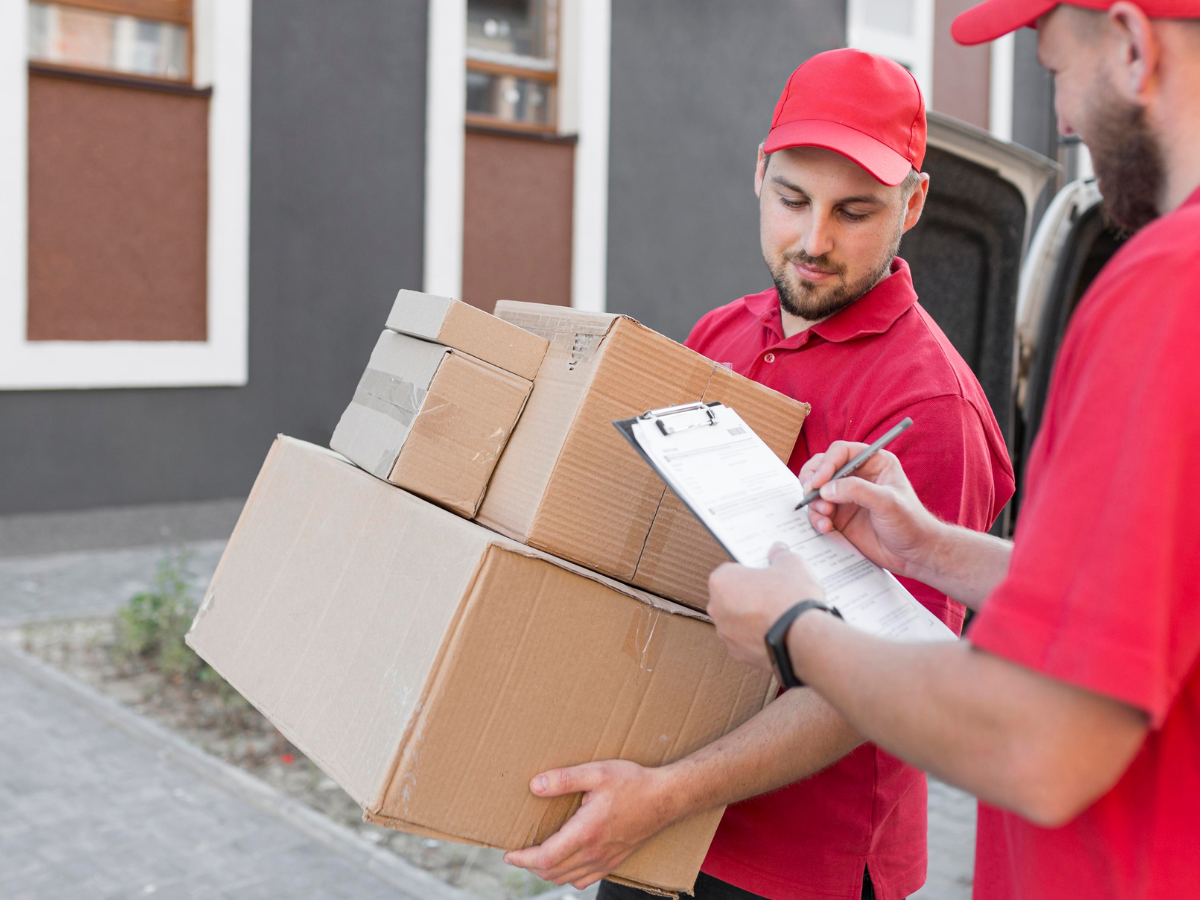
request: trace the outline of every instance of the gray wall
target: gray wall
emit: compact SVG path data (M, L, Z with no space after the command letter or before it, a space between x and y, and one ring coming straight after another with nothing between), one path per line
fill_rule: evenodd
M246 494L276 432L326 442L355 384L397 288L421 285L423 198L426 4L417 0L255 0L253 40L250 292L250 384L238 389L153 390L0 393L0 514L235 497Z
M673 338L683 339L699 317L712 308L772 285L759 249L757 204L752 190L756 146L766 135L775 103L793 69L813 54L844 45L846 13L844 0L756 0L752 3L721 0L613 0L608 289L609 310L629 314Z
M1053 76L1037 62L1037 32L1024 27L1015 34L1014 61L1013 134L1014 141L1053 159L1057 158L1058 143L1054 101Z

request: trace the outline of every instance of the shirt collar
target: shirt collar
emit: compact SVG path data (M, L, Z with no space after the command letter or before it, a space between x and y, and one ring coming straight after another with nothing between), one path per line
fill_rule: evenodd
M811 332L830 342L844 342L864 336L885 333L900 316L914 305L918 300L912 281L909 265L897 256L892 262L889 276L849 306L829 318L785 340L788 345L803 346ZM777 290L772 289L747 298L746 305L781 342L785 342Z

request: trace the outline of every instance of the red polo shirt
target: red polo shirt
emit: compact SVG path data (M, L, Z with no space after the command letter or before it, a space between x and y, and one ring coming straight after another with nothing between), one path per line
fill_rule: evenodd
M1008 575L987 600L969 635L975 645L1045 674L1145 710L1153 729L1118 784L1069 824L1049 830L980 804L974 897L984 900L1078 897L1093 900L1180 898L1200 894L1200 368L1200 194L1198 190L1181 208L1140 231L1104 268L1074 314L1058 357L1044 419L1029 461L1028 486Z
M835 439L870 442L908 415L916 424L889 447L899 456L921 500L942 518L978 530L988 530L1013 493L1014 479L1003 439L980 384L940 329L918 303L906 262L896 259L890 276L845 310L799 334L784 338L776 290L746 297L706 314L687 340L686 345L752 379L813 405L789 464L795 472L811 454L824 451ZM864 866L868 866L879 900L895 900L916 891L925 881L927 789L923 773L867 743L819 774L786 788L728 808L702 868L706 873L772 900L859 900ZM924 585L906 580L909 591L957 632L962 627L963 607Z

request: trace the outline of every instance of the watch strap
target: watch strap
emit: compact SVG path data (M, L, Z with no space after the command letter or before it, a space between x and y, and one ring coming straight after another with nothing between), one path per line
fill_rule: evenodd
M809 610L818 609L842 619L841 613L837 609L817 600L807 599L799 602L782 614L766 634L765 643L777 677L783 687L787 689L805 686L795 674L786 642L789 629L798 617Z

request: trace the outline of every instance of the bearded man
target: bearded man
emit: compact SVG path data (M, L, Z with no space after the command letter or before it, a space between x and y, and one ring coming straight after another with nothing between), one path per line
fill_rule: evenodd
M802 480L821 489L809 517L820 532L837 528L877 564L940 589L978 610L966 642L932 645L893 645L854 631L813 605L796 609L797 599L822 600L821 589L795 555L777 551L768 570L724 565L710 576L710 613L734 656L766 666L764 636L770 632L782 672L811 686L861 732L891 752L981 797L973 894L977 900L1164 900L1194 896L1200 886L1200 460L1200 379L1195 360L1200 328L1200 0L988 0L956 19L953 35L966 44L987 41L1028 24L1038 29L1039 60L1055 74L1059 131L1078 134L1090 148L1108 213L1133 235L1102 269L1078 305L1058 354L1043 421L1029 458L1025 498L1014 544L952 526L925 509L905 474L910 464L882 451L850 478L828 480L862 445L839 442L805 464Z
M776 107L755 171L762 251L775 287L711 311L694 328L687 345L736 371L813 406L790 460L793 470L838 439L872 441L909 415L917 425L891 445L913 472L919 496L945 520L979 531L987 531L1014 491L1012 470L996 420L972 371L917 301L908 266L896 256L903 233L918 223L930 180L921 172L926 130L924 102L913 76L895 62L856 50L838 50L816 56L794 71ZM923 774L870 744L811 691L789 691L743 727L677 763L655 769L613 760L545 773L532 781L531 790L542 797L584 792L582 809L542 846L510 853L506 859L549 880L584 887L612 871L636 848L665 827L703 811L729 804L695 888L696 900L765 897L774 900L897 900L922 886L926 872L926 786ZM908 589L957 633L964 610L937 590L909 580ZM605 881L599 898L645 898L642 892Z

